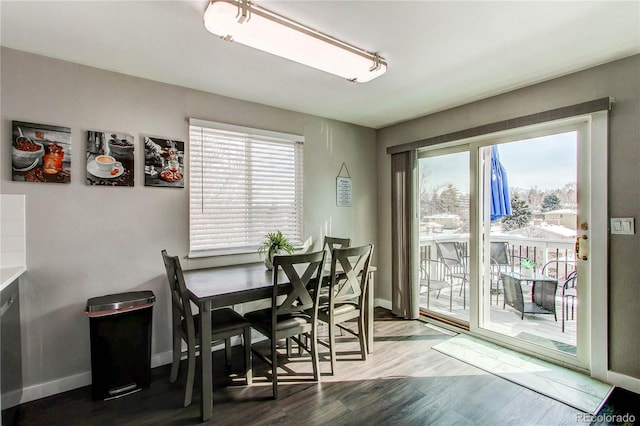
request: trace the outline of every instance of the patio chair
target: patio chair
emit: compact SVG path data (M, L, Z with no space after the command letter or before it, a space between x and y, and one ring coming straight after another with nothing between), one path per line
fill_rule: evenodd
M508 242L502 242L492 241L490 244L490 256L491 278L491 293L496 295L496 305L498 305L499 294L501 293L501 286L502 282L501 277L501 272L513 271L513 264L509 250L510 246Z
M554 259L554 260L549 261L542 266L541 271L542 274L550 277L557 278L561 282L568 279L571 274L576 269L575 260Z
M439 260L431 258L431 246L425 246L421 248L420 271L420 292L424 288L426 289L427 299L427 311L430 307L430 302L431 292L437 291L436 299L439 299L441 290L445 288L450 288L450 304L449 311L452 312L452 304L453 282L452 280L447 281L443 279L444 266Z
M466 262L461 250L460 244L456 242L436 242L438 259L444 267L443 279L445 280L449 279L453 285L453 280L459 280L461 288L459 294L463 295L463 309L466 309L466 286L468 282L468 275Z
M555 296L557 288L557 281L533 281L533 294L531 302L525 301L522 290L521 281L505 273L501 273L504 289L504 295L505 303L519 312L523 321L525 314L553 314L556 322L557 320L555 305Z
M574 309L577 296L577 271L573 270L568 276L563 285L562 290L562 332L566 331L565 330L565 321L568 317L569 299L571 299L571 319L574 320Z

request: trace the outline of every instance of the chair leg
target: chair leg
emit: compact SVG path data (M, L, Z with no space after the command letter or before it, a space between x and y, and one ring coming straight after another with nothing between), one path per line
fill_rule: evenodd
M311 337L311 354L313 367L314 381L319 381L320 374L319 373L319 359L317 343L317 324L314 324L312 328L311 334L310 339Z
M170 383L174 383L176 381L178 372L179 366L182 350L181 344L182 344L181 338L175 333L173 340L173 358L170 376Z
M231 342L231 339L232 338L229 337L225 338L225 370L228 374L231 370L232 348Z
M251 341L251 327L246 327L244 331L243 337L243 341L245 352L245 358L244 362L245 372L245 376L247 385L252 385L252 364Z
M562 324L561 328L563 333L565 332L565 299L563 295L562 302L562 308L561 306L562 313L561 311Z
M190 405L192 401L192 397L195 375L195 367L196 361L195 352L195 348L189 348L188 355L187 381L186 384L185 389L184 408Z
M292 339L290 338L286 338L286 349L287 357L290 358L292 357Z
M572 297L571 306L571 318L573 321L574 317L574 311L575 299L576 298Z
M360 345L362 359L365 360L367 359L367 351L366 334L366 330L364 322L364 312L361 313L358 319L358 337Z
M278 383L277 372L278 368L277 345L277 339L275 335L271 335L271 350L272 372L272 384L273 398L276 399L278 398L278 387L277 389Z
M328 322L329 334L329 341L330 359L331 371L331 375L335 374L336 357L335 344L335 333L333 321Z

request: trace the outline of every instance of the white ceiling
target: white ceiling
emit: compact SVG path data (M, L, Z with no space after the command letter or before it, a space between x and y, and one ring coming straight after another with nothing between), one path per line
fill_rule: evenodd
M237 44L225 42L203 29L202 17L208 1L113 1L39 2L2 0L0 4L1 44L8 47L167 83L376 128L446 109L635 54L640 53L640 1L496 2L472 1L260 1L265 7L367 50L376 51L389 62L388 73L365 84L350 83L337 77Z

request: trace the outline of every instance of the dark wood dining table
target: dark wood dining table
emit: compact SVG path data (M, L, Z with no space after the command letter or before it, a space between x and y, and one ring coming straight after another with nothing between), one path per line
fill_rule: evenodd
M211 341L211 310L217 308L259 300L272 298L272 272L266 269L264 263L247 264L226 266L183 271L185 282L191 300L199 307L201 342ZM212 359L211 351L200 351L201 393L201 418L203 422L211 419L213 406ZM371 354L373 348L373 292L375 267L370 267L369 274L369 283L365 296L365 322L368 350ZM279 282L287 283L286 275L280 271L282 278Z

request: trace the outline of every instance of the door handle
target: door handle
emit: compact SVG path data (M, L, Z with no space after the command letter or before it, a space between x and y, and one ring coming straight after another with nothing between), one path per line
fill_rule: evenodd
M576 258L582 260L588 260L588 246L587 242L588 238L585 234L580 236L577 236L575 246L575 250Z

